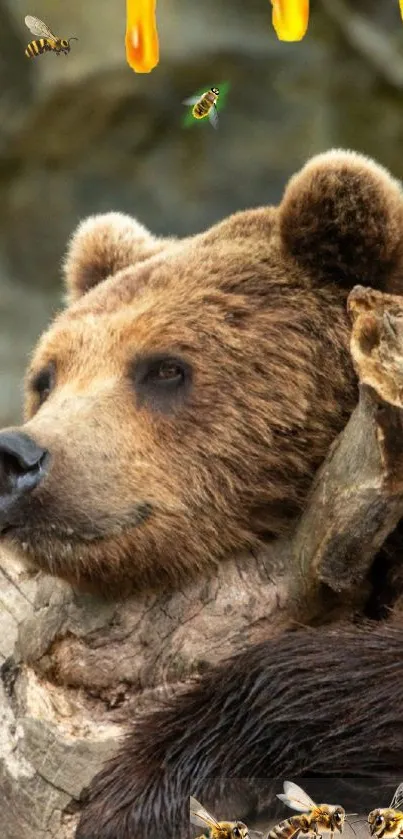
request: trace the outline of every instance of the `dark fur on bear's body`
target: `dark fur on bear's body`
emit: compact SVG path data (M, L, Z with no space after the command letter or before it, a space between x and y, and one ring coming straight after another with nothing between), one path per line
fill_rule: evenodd
M188 797L190 792L230 816L226 802L240 793L250 808L282 791L282 780L302 777L323 779L309 787L319 799L321 791L351 810L368 811L377 806L388 806L394 791L403 776L403 627L391 627L299 630L261 644L208 672L194 687L160 710L144 718L138 729L129 735L121 752L92 785L91 802L84 814L77 833L77 839L177 839L188 836ZM245 813L236 812L233 817L245 817Z

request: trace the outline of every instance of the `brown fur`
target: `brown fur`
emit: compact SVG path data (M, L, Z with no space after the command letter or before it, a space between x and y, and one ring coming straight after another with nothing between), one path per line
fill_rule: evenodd
M401 191L400 184L391 182L389 173L368 159L349 152L335 150L330 153L316 157L305 166L301 174L291 179L281 210L281 229L283 241L288 249L308 272L315 272L321 281L333 280L350 288L356 281L358 262L366 285L382 290L391 289L391 278L397 274L400 280L402 263L401 210L399 206ZM345 177L349 177L349 194L345 195ZM368 172L372 168L374 178L368 178ZM360 230L360 241L357 240L356 229ZM381 228L384 235L379 239L378 233ZM327 166L319 166L321 159ZM341 200L343 208L342 217L340 213ZM396 289L400 291L399 281ZM307 240L311 245L306 247ZM301 188L304 181L305 189Z
M68 302L72 303L108 277L114 275L123 268L147 259L166 247L167 241L151 238L147 230L139 222L121 213L112 212L98 216L92 216L81 222L72 239L64 261L64 270L68 283Z
M286 531L302 506L313 475L336 434L340 431L357 398L348 348L347 289L371 279L384 289L401 284L403 267L401 239L403 204L400 189L383 169L353 153L337 152L315 158L290 182L280 208L263 208L239 213L198 236L181 241L155 239L136 221L112 214L83 222L73 238L66 260L66 279L71 305L59 315L39 343L28 371L25 432L51 452L51 467L46 479L13 511L13 528L5 537L40 567L77 583L109 587L171 585L220 561L227 554ZM139 373L155 353L179 358L187 366L185 384L167 398L159 387L139 384ZM50 371L49 393L38 396L38 380Z
M188 837L188 797L190 792L216 812L229 815L237 800L236 817L248 821L250 812L271 803L285 779L296 781L320 802L340 804L350 811L367 813L375 806L387 806L403 774L403 719L401 701L403 686L403 625L393 627L299 630L260 644L205 674L199 683L142 720L128 736L120 752L93 782L90 797L76 835L77 839L167 839ZM317 778L316 784L306 784L304 778Z

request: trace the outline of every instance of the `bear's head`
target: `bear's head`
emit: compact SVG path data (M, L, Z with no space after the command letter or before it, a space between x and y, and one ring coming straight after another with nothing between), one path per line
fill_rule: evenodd
M78 584L149 586L174 584L188 573L201 571L234 550L258 545L265 538L285 532L298 514L314 473L354 405L356 392L349 352L349 326L346 313L346 294L357 283L399 292L403 275L403 202L400 187L381 167L355 153L335 151L314 158L289 182L281 206L240 212L203 233L180 241L155 238L135 220L116 213L86 219L73 236L65 262L68 304L38 343L26 377L25 425L0 433L0 528L2 541L44 569Z

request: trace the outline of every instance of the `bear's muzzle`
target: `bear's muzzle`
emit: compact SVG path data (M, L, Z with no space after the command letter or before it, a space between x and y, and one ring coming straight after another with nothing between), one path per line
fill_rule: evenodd
M21 500L25 498L27 494L33 491L43 479L48 472L50 457L50 453L26 434L17 430L8 429L0 433L0 534L14 525L17 520Z

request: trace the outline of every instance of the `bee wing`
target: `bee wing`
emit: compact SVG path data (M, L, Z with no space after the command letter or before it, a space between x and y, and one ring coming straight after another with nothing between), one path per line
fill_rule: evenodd
M301 812L307 812L317 806L312 800L299 786L292 782L285 781L283 786L284 788L284 794L277 794L277 797L291 808Z
M193 796L190 796L190 820L191 824L198 826L205 827L212 827L219 828L219 824L205 809Z
M403 783L401 783L398 787L395 792L391 803L390 806L391 809L398 809L402 806L403 802Z
M219 121L218 112L216 106L217 105L213 105L209 112L209 120L212 125L215 129L218 129L218 125Z
M182 104L188 106L196 104L200 97L196 96L192 96L194 97L191 97L182 101Z
M57 40L56 38L44 22L37 18L33 16L27 15L25 18L25 24L32 34L38 37L43 37L48 38L52 40Z

